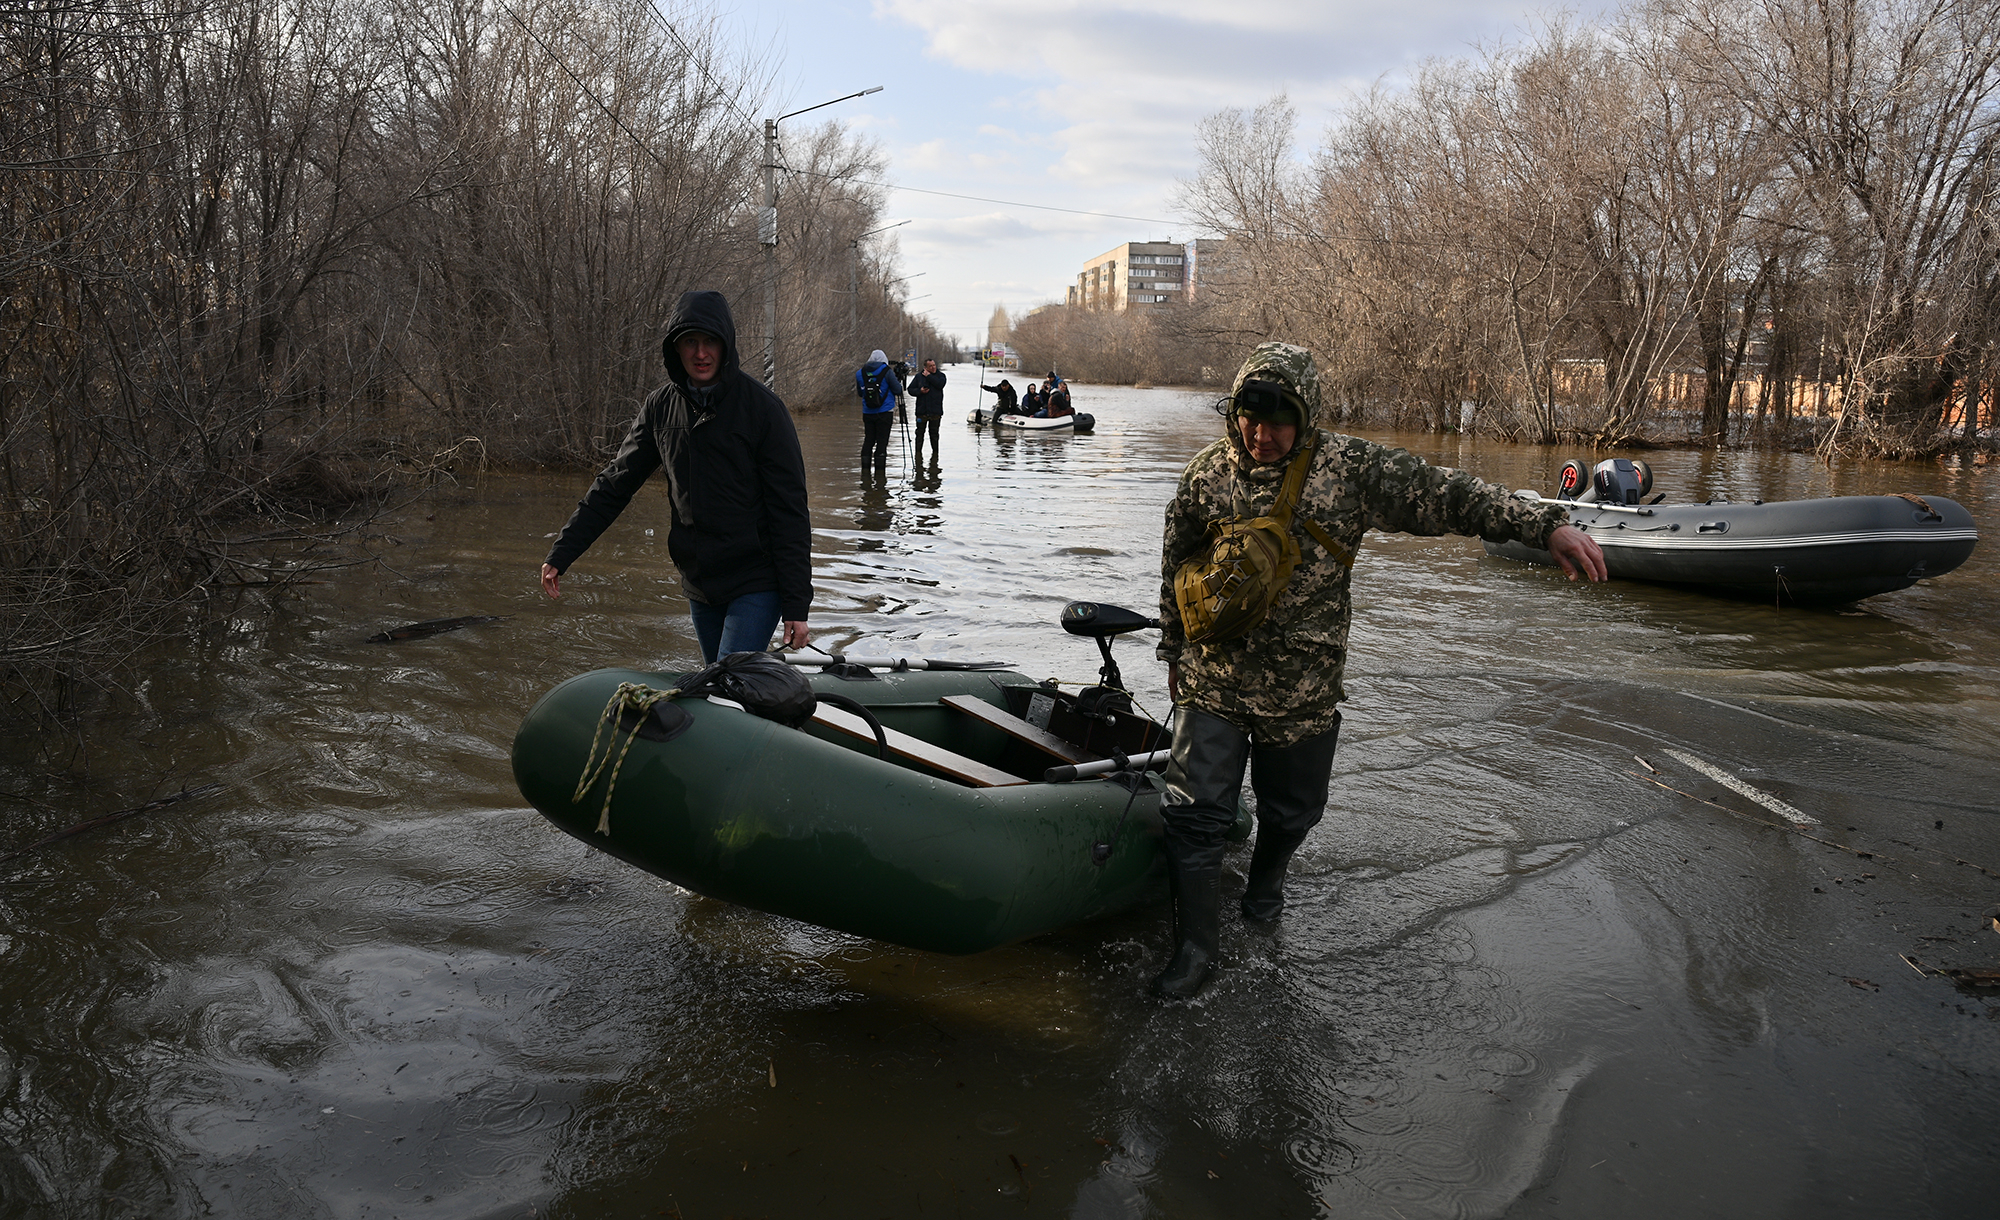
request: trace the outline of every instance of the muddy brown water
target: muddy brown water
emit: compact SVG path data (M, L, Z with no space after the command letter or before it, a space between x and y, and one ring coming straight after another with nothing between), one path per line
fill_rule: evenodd
M1849 463L1828 470L1799 455L1648 454L1674 499L1922 491L1965 502L1987 539L1960 572L1838 611L1791 611L1624 583L1590 588L1484 556L1473 540L1371 536L1358 571L1351 693L1330 813L1293 866L1290 912L1274 937L1226 921L1225 968L1199 1004L1165 1007L1143 995L1169 937L1165 903L974 958L929 957L685 894L550 830L513 789L507 753L523 710L563 676L608 664L692 668L698 655L664 547L664 499L651 488L569 576L559 605L539 597L534 570L585 480L495 475L406 511L378 569L251 605L214 637L159 655L124 712L86 725L86 763L53 771L43 742L9 738L0 763L8 845L205 780L224 789L0 865L0 1214L8 1217L963 1216L1965 1216L1989 1213L2000 1178L2000 1001L1918 969L2000 965L2000 939L1981 917L2000 898L1999 491L1986 469ZM1148 607L1155 590L1160 515L1180 467L1218 428L1201 394L1082 387L1094 437L996 435L964 425L973 371L953 369L940 469L858 477L858 421L837 413L800 421L812 479L819 640L922 655L1013 660L1029 675L1089 680L1096 651L1054 624L1074 596ZM1565 451L1413 435L1397 441L1512 486L1547 486ZM1147 633L1118 645L1127 681L1156 713L1166 701ZM1708 765L1816 819L1813 842L1694 765ZM507 619L387 646L364 640L401 623L490 613Z

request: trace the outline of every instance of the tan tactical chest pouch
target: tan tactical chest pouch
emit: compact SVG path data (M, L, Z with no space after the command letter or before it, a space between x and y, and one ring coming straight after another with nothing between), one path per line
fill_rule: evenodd
M1206 554L1182 565L1175 575L1174 594L1188 641L1199 645L1238 639L1260 625L1301 560L1301 548L1291 532L1292 517L1316 448L1317 436L1309 433L1287 470L1282 488L1268 515L1253 518L1237 517L1210 522ZM1353 553L1336 542L1309 519L1303 525L1339 562L1351 566Z

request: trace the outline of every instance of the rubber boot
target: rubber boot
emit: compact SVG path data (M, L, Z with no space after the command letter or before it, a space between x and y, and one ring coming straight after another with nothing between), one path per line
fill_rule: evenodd
M1331 730L1287 748L1257 747L1252 754L1252 785L1258 801L1258 832L1240 909L1246 918L1262 924L1278 920L1284 907L1283 889L1290 860L1313 826L1323 818L1340 723L1337 716Z
M1245 917L1260 923L1268 923L1278 919L1284 907L1283 889L1290 860L1307 835L1307 831L1285 831L1260 825L1249 868L1247 882L1240 908Z
M1161 812L1164 824L1163 842L1174 906L1175 950L1167 968L1152 982L1156 994L1173 999L1190 999L1202 989L1219 956L1219 887L1225 836L1234 819L1251 746L1247 734L1227 721L1188 707L1178 708Z
M1167 966L1153 981L1153 991L1164 998L1184 1000L1193 998L1204 986L1219 955L1221 846L1191 850L1169 838L1168 845L1169 876L1174 899L1175 951Z

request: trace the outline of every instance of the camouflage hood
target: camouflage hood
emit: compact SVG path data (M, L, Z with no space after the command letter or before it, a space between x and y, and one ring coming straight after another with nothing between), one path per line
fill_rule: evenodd
M1305 403L1307 417L1299 431L1302 438L1315 426L1321 408L1319 384L1315 362L1310 350L1290 343L1272 341L1259 344L1238 370L1231 387L1231 398L1252 375L1282 382L1296 392ZM1233 414L1225 417L1225 431L1240 470L1258 480L1281 477L1285 465L1284 461L1262 466L1252 458L1244 445Z

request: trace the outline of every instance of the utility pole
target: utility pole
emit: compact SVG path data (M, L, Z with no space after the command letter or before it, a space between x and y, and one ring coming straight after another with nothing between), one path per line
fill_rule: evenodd
M767 388L775 389L776 294L777 274L777 195L776 172L778 118L765 119L764 131L765 141L763 168L763 205L758 214L759 239L764 251L764 340L762 356L763 383Z
M777 190L778 124L785 119L843 101L861 97L882 91L883 86L876 86L858 92L764 120L763 203L758 213L758 235L765 252L763 378L766 387L775 389L775 353L777 334L777 295L778 261Z

